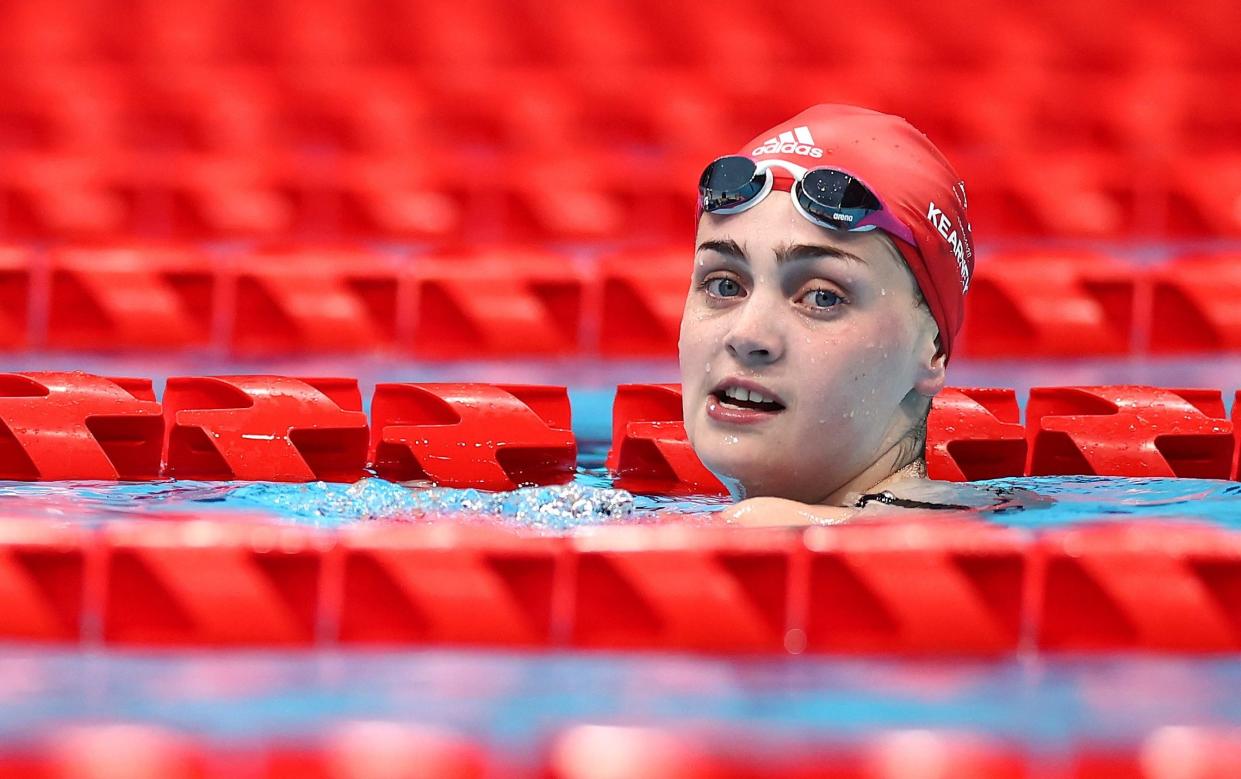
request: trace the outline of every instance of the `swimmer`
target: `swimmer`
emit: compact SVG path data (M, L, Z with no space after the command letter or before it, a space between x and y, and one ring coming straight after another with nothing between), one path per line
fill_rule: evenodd
M692 283L683 314L679 345L685 427L694 451L739 501L723 512L725 521L750 525L790 525L841 521L875 510L1001 508L1022 496L928 480L925 461L926 422L932 399L943 387L973 268L974 252L964 183L929 139L902 118L846 105L818 105L757 136L737 152L712 161L701 174Z

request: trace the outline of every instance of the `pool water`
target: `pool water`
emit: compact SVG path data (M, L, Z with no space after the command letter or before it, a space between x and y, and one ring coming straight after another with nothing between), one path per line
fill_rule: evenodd
M638 495L614 488L601 464L580 465L573 483L525 488L502 493L392 483L375 477L350 484L317 482L313 483L167 481L151 483L73 482L0 482L0 507L68 522L94 524L111 520L185 513L227 516L233 514L319 528L337 528L360 522L383 520L410 522L428 521L446 514L466 514L496 524L555 535L591 525L667 521L667 513L681 514L684 523L707 522L705 515L730 502L725 497ZM1144 517L1202 522L1241 530L1241 483L1200 479L1063 476L996 479L975 484L1028 490L1048 500L1022 510L980 514L980 519L1012 527L1037 529L1066 526L1085 521L1118 521Z
M877 729L929 728L976 731L1054 754L1086 739L1093 743L1132 741L1163 725L1213 726L1241 722L1241 663L1229 659L1140 656L1035 658L1019 657L997 661L788 658L720 658L645 654L436 650L372 651L82 651L8 645L0 653L0 738L14 741L54 723L114 720L159 724L239 746L266 739L308 737L333 724L360 719L423 723L454 728L498 750L522 753L565 726L580 723L733 729L764 738L855 738Z

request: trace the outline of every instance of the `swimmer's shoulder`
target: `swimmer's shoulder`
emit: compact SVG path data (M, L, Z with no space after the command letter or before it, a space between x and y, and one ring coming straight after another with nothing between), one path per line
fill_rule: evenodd
M877 514L903 509L920 510L1003 512L1045 507L1055 501L1028 489L1010 485L948 482L928 479L910 479L879 493L870 493L860 496L855 504L858 513Z
M728 507L718 514L725 524L749 527L798 526L836 524L859 518L890 516L910 511L924 512L974 512L994 514L1046 507L1055 501L1025 488L1008 485L945 482L926 479L910 479L893 486L888 490L859 495L853 506L810 505L791 500L771 497L750 498Z

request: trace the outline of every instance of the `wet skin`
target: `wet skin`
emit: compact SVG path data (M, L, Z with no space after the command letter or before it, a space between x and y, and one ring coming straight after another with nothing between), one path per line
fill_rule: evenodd
M685 424L690 441L703 462L741 498L769 498L760 504L788 515L789 522L810 521L804 516L836 518L838 511L814 509L844 505L850 497L882 485L897 472L917 475L917 463L900 444L921 420L927 403L944 386L944 360L935 347L936 326L928 311L915 303L915 281L889 237L880 232L842 233L818 227L797 214L786 192L774 192L751 210L724 216L704 215L699 222L691 288L685 306L679 345ZM759 503L745 501L731 508L733 516L747 516Z

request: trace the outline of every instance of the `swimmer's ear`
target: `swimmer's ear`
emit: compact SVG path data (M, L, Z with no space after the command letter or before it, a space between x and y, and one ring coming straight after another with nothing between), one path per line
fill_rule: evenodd
M925 332L918 344L917 371L915 378L914 389L925 397L930 398L939 393L945 386L947 357L941 349L938 328L932 325L931 332Z

